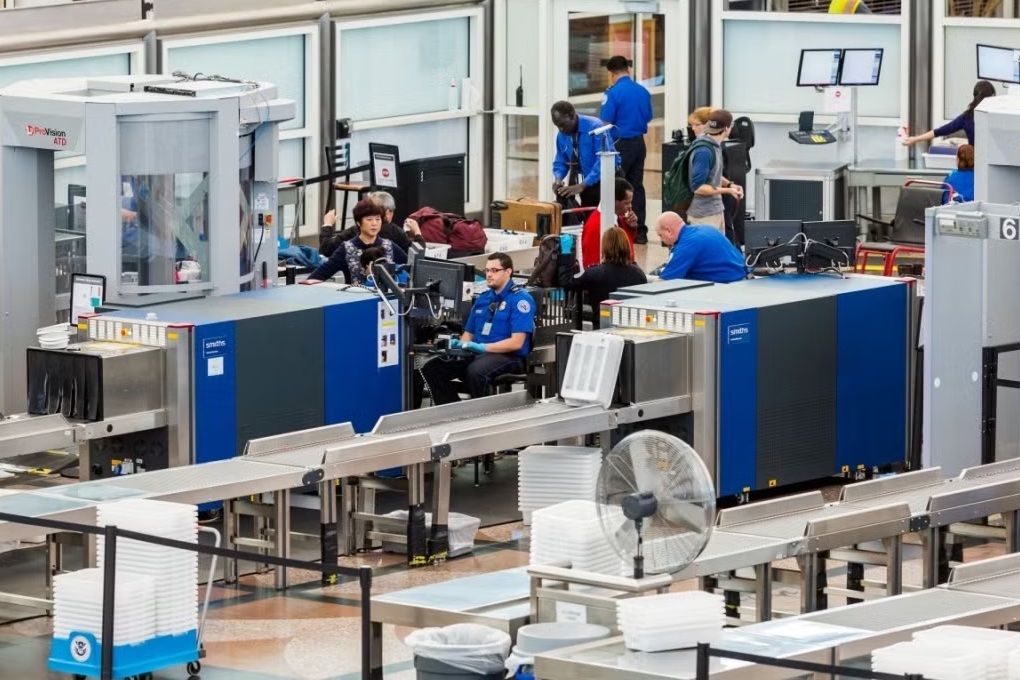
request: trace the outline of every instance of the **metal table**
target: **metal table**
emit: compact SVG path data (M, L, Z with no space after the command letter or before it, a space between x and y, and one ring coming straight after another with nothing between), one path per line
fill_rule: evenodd
M387 624L419 628L450 625L456 623L476 623L505 631L514 639L518 629L530 619L529 577L524 567L471 576L435 584L417 587L372 597L372 616L373 656L372 667L374 676L381 677L382 661L382 625Z
M949 172L944 169L924 167L923 161L886 159L867 159L849 166L847 170L847 186L852 208L851 216L861 213L869 214L875 219L881 219L881 190L887 188L901 188L905 181L912 178L941 181Z
M942 624L959 624L990 627L1016 622L1020 616L1020 556L1013 555L957 567L949 585L918 592L723 631L718 647L780 658L793 658L835 664L869 653L876 648L910 638L914 631ZM621 637L548 652L536 657L535 676L541 680L654 680L671 679L694 680L694 650L684 650L647 654L626 650ZM804 675L800 672L712 658L712 677L727 680L790 677Z

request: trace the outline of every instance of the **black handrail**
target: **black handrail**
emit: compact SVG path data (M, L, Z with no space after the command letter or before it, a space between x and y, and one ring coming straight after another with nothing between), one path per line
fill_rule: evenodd
M373 568L366 566L356 568L311 562L182 541L121 529L113 525L99 526L0 512L0 521L37 527L64 532L99 535L104 536L104 594L102 612L101 680L113 680L114 603L116 571L116 542L119 537L204 554L269 564L282 568L294 568L320 572L324 574L354 577L358 579L361 593L362 657L362 679L367 680L371 678L372 639L371 630L371 603L370 599L373 576Z
M696 680L710 680L709 662L711 657L726 658L759 664L834 676L861 678L872 680L924 680L921 674L891 674L849 667L788 659L780 659L753 654L715 648L706 643L698 643L696 654Z

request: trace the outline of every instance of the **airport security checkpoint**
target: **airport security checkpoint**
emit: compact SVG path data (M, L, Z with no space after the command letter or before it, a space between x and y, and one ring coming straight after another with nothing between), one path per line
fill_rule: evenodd
M0 678L383 678L456 679L1020 678L1020 304L1020 50L955 9L896 2L762 2L542 3L541 13L518 2L298 2L196 11L166 0L29 7L0 5ZM40 30L57 17L82 21L83 39ZM57 48L86 49L85 39L104 46L87 65ZM394 52L357 62L380 44ZM997 21L1016 27L1015 6Z

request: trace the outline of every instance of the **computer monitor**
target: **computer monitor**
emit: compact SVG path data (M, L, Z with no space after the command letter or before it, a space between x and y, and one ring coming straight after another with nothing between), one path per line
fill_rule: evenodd
M105 276L99 275L79 273L71 273L71 293L70 324L77 324L81 314L93 314L105 299L105 293L106 281Z
M842 86L878 86L883 58L883 48L848 48L843 50L843 55L838 84Z
M745 260L751 267L777 267L782 265L782 257L793 254L776 252L771 255L762 255L766 251L792 243L799 244L798 235L801 231L802 222L798 220L781 220L765 221L753 220L745 222Z
M976 46L977 52L977 75L979 79L1009 83L1020 84L1020 49L979 44Z
M837 85L842 54L842 49L801 49L797 80L797 86L832 86Z
M449 319L465 320L470 312L473 300L473 290L475 274L475 267L467 263L427 257L417 257L412 272L412 282L414 288L425 288L438 283L438 294L442 298L441 309Z
M834 266L842 267L854 265L857 240L857 223L853 220L834 220L827 221L803 222L803 231L808 243L808 249L806 255L805 267L812 269ZM844 254L842 258L829 253L812 252L811 242L816 242L837 250Z
M370 181L374 189L391 190L400 189L399 174L399 148L394 145L375 143L369 143Z

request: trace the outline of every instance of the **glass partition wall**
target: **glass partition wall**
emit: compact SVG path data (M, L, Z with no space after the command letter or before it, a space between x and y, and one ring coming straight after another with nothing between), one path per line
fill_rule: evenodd
M494 194L496 198L529 196L551 201L552 163L556 131L549 119L549 109L556 100L569 99L582 114L598 115L604 91L610 84L605 64L610 57L619 53L633 62L632 77L651 91L654 117L645 138L648 154L645 165L645 185L648 198L656 203L661 195L661 145L672 129L679 127L686 115L687 85L687 49L667 49L668 44L687 45L688 0L658 3L658 13L635 12L634 3L610 0L502 0L496 4L496 25L504 24L507 29L496 34L496 107L498 114L495 127Z

